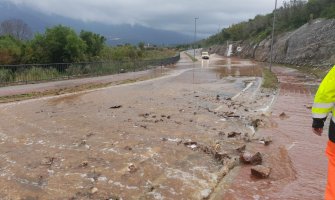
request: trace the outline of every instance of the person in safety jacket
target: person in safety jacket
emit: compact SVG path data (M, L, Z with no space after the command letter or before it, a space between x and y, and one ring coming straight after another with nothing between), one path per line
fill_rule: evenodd
M325 200L335 200L335 65L328 73L321 83L317 92L314 99L314 103L312 108L313 122L312 126L313 128L313 132L321 137L323 131L324 123L330 113L332 113L331 116L330 125L328 135L329 139L326 150L326 154L328 158L328 177L325 194Z

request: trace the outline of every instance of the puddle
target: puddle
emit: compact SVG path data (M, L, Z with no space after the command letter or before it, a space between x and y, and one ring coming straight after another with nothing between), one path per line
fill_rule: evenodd
M235 77L249 76L250 77L262 77L262 70L260 66L228 66L226 67L218 67L212 70L220 77L220 79L230 76Z

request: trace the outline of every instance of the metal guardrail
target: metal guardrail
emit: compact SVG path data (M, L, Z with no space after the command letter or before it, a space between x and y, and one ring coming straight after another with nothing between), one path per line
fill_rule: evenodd
M171 64L175 64L180 58L180 54L173 57L163 59L147 60L118 61L94 62L70 63L37 64L6 65L0 65L0 86L43 82L46 81L61 80L85 77L90 77L122 73L140 71L146 70L158 66L162 66Z

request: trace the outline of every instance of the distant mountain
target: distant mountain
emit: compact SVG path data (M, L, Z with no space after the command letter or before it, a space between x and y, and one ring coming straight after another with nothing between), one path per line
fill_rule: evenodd
M0 22L7 19L20 19L27 23L34 32L44 32L45 28L54 26L60 24L71 27L77 31L84 30L95 32L105 36L109 44L114 45L129 43L132 44L137 44L142 42L159 45L169 45L187 43L192 42L192 37L171 31L159 30L138 25L131 26L127 24L121 25L108 25L101 23L85 22L64 17L57 15L48 15L31 9L31 8L23 6L18 6L14 4L6 2L0 2Z

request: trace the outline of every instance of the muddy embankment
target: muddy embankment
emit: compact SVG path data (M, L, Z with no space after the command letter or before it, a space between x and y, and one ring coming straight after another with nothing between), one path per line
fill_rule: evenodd
M288 64L306 66L323 67L335 65L335 20L333 19L325 20L327 19L318 19L306 24L294 31L284 33L279 35L274 38L274 47L273 62L280 64ZM268 38L258 43L247 41L233 42L233 50L234 54L243 58L249 58L264 62L270 62L271 37ZM216 53L220 55L227 55L227 46L225 45L211 47L210 53ZM238 46L242 47L242 51L237 53L236 49Z

